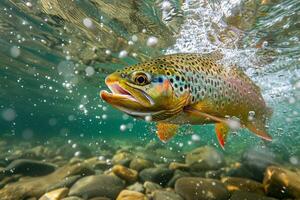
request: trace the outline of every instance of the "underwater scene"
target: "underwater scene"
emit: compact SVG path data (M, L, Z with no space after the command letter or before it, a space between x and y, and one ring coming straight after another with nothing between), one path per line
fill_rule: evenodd
M253 200L300 199L300 0L295 0L0 0L0 200Z

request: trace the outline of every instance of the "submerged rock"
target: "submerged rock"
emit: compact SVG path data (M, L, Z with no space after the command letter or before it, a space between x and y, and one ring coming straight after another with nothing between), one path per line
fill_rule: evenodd
M27 197L39 197L46 193L48 188L52 185L58 184L60 181L69 176L79 175L84 176L93 173L93 172L83 164L79 165L67 165L57 169L57 170L50 174L46 176L36 177L27 177L20 180L18 182L12 183L0 190L0 194L1 200L11 200L24 199Z
M156 190L155 192L154 190L153 196L153 200L183 200L183 198L179 195L174 192L175 191L170 191Z
M274 198L265 196L255 193L243 191L235 191L231 196L229 200L277 200Z
M129 190L143 193L145 190L145 189L141 183L137 182L133 184L128 186L126 189Z
M114 165L118 164L126 166L129 166L130 163L133 158L133 155L131 153L124 151L126 152L119 152L113 156L112 161L112 162Z
M7 167L6 167L2 173L8 175L17 174L21 174L25 176L39 176L46 175L53 172L54 171L56 167L53 165L49 163L32 160L26 159L20 159L12 161Z
M294 172L287 169L281 167L271 166L267 168L263 182L265 190L269 197L270 196L271 196L282 199L283 198L300 198L300 172Z
M149 168L142 170L139 175L141 179L143 182L147 181L151 181L159 184L163 186L167 184L170 179L172 178L173 174L173 170L171 170L167 168Z
M146 194L150 194L156 190L159 190L163 188L158 184L148 181L146 181L143 186L144 186Z
M180 194L185 200L193 200L197 199L214 200L227 200L230 196L228 191L223 183L217 180L211 179L200 178L190 177L185 177L178 179L175 184L175 189L176 193Z
M71 197L67 197L60 200L85 200L79 197L73 196L69 196Z
M69 195L78 196L85 198L100 197L106 197L110 198L115 199L120 192L125 186L124 182L122 180L115 176L105 175L94 175L92 176L88 176L78 180L71 188L69 194Z
M242 157L242 167L245 167L244 171L247 170L252 173L251 179L253 179L257 181L262 182L264 175L264 173L267 167L273 165L277 165L275 154L271 152L266 149L262 150L255 148L251 149L250 149L245 152L244 153Z
M85 200L79 197L73 196L69 196L71 197L67 197L60 200Z
M154 166L152 162L148 160L140 158L134 158L130 163L129 167L132 169L137 170L135 171L140 171L144 169L153 167Z
M136 170L130 169L121 165L115 165L112 169L113 173L117 176L126 181L131 183L136 181L138 177L138 172Z
M127 190L123 190L118 196L116 200L147 200L148 198L142 193L134 191Z
M191 175L190 173L183 171L179 170L175 170L175 171L172 177L169 181L167 185L169 187L174 187L175 183L177 180L178 179L182 177L190 177Z
M92 157L92 154L90 148L82 144L75 144L77 145L71 144L66 144L60 148L59 149L57 152L57 154L62 156L66 158L71 158L75 156L82 158L87 158Z
M225 185L227 189L230 193L232 193L236 191L243 191L248 192L255 193L259 194L264 195L264 189L262 183L257 182L253 180L243 178L231 177L225 177L220 180L222 181Z
M69 191L69 189L67 188L62 188L55 190L45 193L39 200L60 200L65 197L66 197Z
M225 161L224 156L220 153L214 148L209 146L207 146L203 147L197 148L187 154L186 157L185 162L190 166L191 170L197 171L216 170L224 166L225 165Z

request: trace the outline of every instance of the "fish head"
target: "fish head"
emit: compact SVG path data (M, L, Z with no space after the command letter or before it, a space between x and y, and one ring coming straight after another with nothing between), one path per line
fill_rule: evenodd
M128 67L117 71L107 76L105 82L111 92L103 90L100 93L101 98L116 108L132 116L143 118L150 115L153 121L163 120L170 117L179 112L179 110L183 108L183 99L175 95L173 88L163 69L154 66L150 67L141 66L137 65L137 66Z

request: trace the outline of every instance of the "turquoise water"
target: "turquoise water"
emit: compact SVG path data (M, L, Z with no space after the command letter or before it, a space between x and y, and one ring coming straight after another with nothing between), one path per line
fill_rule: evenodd
M176 152L185 152L195 148L210 145L221 151L231 159L237 160L244 151L255 146L269 149L284 160L284 163L299 168L300 137L300 2L296 0L218 0L160 1L149 0L137 1L116 1L96 0L86 1L74 0L57 1L43 0L1 0L0 5L0 114L0 137L7 142L5 149L6 154L12 153L16 146L24 143L48 145L58 140L62 145L76 141L97 150L95 143L108 143L115 147L145 145L154 141L160 144L156 137L153 123L137 120L116 110L99 98L100 89L106 89L104 78L110 73L125 66L137 63L161 55L175 53L203 53L218 49L224 54L224 65L236 64L262 89L262 93L267 103L275 111L269 124L269 132L273 138L272 143L265 143L245 129L230 135L225 151L221 150L216 139L213 126L185 126L176 137L163 146ZM154 42L149 43L149 38L154 38Z

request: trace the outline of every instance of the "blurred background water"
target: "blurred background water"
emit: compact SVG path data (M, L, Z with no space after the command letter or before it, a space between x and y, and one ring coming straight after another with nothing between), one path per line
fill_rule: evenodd
M99 98L99 91L105 87L104 80L106 75L127 65L134 64L164 54L191 52L201 53L219 49L225 56L223 60L225 65L236 63L262 88L263 95L268 105L273 108L274 113L269 125L269 131L273 138L273 143L265 143L244 129L231 135L224 153L234 157L249 147L256 146L269 147L288 162L297 165L300 152L300 15L300 0L145 0L141 1L131 0L121 1L109 0L3 0L0 3L0 121L0 136L14 142L28 142L35 141L46 144L52 137L66 144L76 138L83 143L100 142L119 140L149 143L157 140L152 123L136 120L113 109ZM179 150L190 149L208 144L218 147L213 126L184 127L179 135L164 146Z

